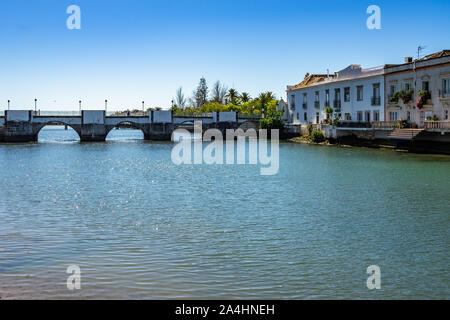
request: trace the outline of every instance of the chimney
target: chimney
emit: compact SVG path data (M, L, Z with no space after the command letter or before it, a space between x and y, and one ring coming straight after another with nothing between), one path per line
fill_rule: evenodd
M411 57L405 57L404 60L405 63L412 63L413 62L413 58Z

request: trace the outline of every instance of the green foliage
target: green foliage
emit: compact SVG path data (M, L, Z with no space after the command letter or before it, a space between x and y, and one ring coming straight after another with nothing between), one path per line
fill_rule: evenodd
M390 102L395 103L397 103L399 101L400 97L400 92L395 92L390 98Z
M405 103L405 104L411 101L412 99L413 93L414 95L414 90L410 89L406 92L403 90L398 93L398 96L401 100L402 98L403 103Z
M283 130L284 126L284 124L282 120L280 119L269 117L271 118L266 118L260 119L260 128L269 130L274 129Z
M329 107L326 107L324 110L327 115L329 115L333 114L334 111L333 108Z
M315 143L319 143L325 141L325 138L323 134L320 130L313 130L310 136L311 141Z

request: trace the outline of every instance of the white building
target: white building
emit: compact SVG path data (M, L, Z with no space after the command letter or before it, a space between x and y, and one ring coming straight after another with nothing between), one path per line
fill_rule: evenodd
M290 118L289 107L287 103L282 99L281 99L277 105L277 111L281 112L282 114L282 120L286 122L290 122Z
M406 58L404 64L396 65L386 65L385 70L387 113L387 121L407 120L412 125L420 128L424 127L427 120L449 121L450 103L450 50L443 50L443 51L429 55L421 59L413 61L412 58ZM418 103L420 94L424 95L424 93L427 93L426 97L422 103Z
M302 125L323 123L327 117L325 110L326 107L331 107L335 113L330 117L334 118L339 117L342 121L363 122L384 121L385 117L384 109L384 68L380 67L369 69L362 69L360 65L352 65L347 68L338 72L333 75L306 75L304 81L297 85L287 87L287 94L290 113L290 118L292 123Z

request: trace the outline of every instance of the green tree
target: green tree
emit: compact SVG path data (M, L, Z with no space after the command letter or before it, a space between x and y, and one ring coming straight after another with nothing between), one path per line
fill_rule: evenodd
M274 97L272 93L270 92L264 92L266 93L261 93L258 98L258 102L260 106L261 110L261 113L264 114L267 112L267 108L268 104L272 101Z
M246 92L242 92L239 98L241 99L239 100L243 103L246 103L250 101L251 99L250 94Z
M208 102L208 87L206 83L206 81L204 77L203 76L200 80L199 84L196 91L194 92L193 103L195 108L200 108L205 104Z
M233 88L232 88L228 90L228 92L225 97L227 98L229 103L236 105L238 104L238 100L239 94L237 90Z

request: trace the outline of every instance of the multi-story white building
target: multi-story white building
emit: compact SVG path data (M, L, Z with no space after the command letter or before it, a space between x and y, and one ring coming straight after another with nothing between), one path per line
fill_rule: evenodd
M424 127L427 120L450 121L450 50L445 50L414 61L412 58L406 58L404 64L396 65L389 65L385 66L386 100L387 121L407 120L411 124L420 128Z
M332 75L317 74L313 75L306 74L304 81L297 85L287 87L287 95L290 113L290 118L292 123L302 125L323 123L329 116L325 111L327 107L331 107L334 112L331 116L333 119L337 117L344 121L359 122L363 122L384 121L385 117L384 109L384 67L379 67L368 69L362 69L360 65L352 65Z

